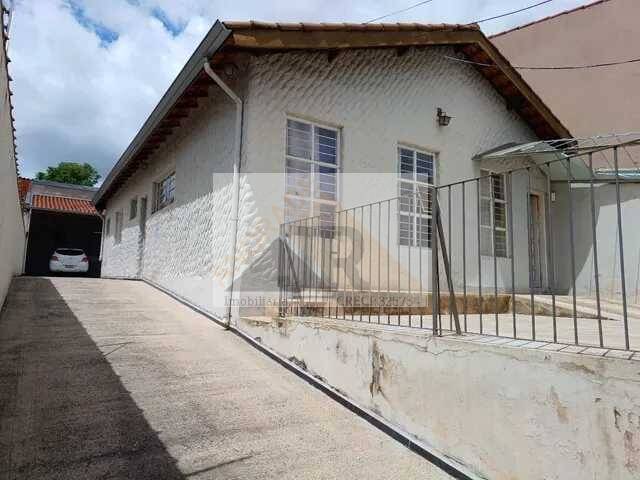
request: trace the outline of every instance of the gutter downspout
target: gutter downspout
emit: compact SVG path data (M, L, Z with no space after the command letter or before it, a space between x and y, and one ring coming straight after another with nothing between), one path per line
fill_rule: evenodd
M231 280L228 310L226 328L229 329L231 325L234 285L238 226L240 185L240 171L242 140L243 111L244 107L243 102L233 91L213 70L207 60L204 61L204 70L227 95L236 105L235 139L234 146L234 152L232 186L232 194L231 229L231 235L230 258L229 269L231 273Z

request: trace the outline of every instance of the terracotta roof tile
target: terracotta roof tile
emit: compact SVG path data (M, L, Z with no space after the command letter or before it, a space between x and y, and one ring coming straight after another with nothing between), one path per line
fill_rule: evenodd
M225 21L224 24L227 28L240 30L253 29L291 31L391 31L407 31L411 30L434 31L438 31L442 30L449 31L455 30L464 31L470 30L475 31L480 30L477 24L434 24L412 23L372 23L368 24L360 23L289 23L250 21Z
M32 209L39 209L56 211L88 215L98 215L98 213L91 201L82 199L72 198L59 196L37 195L33 195L31 205Z

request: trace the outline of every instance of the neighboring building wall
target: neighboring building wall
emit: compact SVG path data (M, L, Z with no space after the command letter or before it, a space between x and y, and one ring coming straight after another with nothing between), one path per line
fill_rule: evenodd
M605 0L494 36L490 38L513 65L534 66L585 65L637 58L637 46L640 41L640 3L636 0ZM521 74L572 133L576 137L640 131L640 91L637 87L640 76L640 62L610 67L572 70L520 70ZM617 241L617 211L615 203L615 186L597 187L596 202L598 221L598 250L601 295L614 298L620 294L620 262ZM576 291L578 295L595 296L589 188L575 190ZM637 247L639 236L634 220L640 213L640 183L623 186L622 200L627 299L638 304L639 252ZM554 209L554 232L556 252L568 252L569 239L566 185L556 184L558 194ZM572 291L570 255L556 255L557 289L564 293ZM640 149L636 148L620 151L620 167L637 168L640 160ZM612 152L594 156L594 166L613 168Z
M23 218L18 193L16 163L13 141L10 98L9 91L8 76L6 68L7 64L4 33L0 33L2 37L2 44L0 48L0 248L1 253L0 266L0 305L3 303L12 277L21 273L24 253L25 233Z
M149 161L146 168L138 170L107 203L106 216L110 224L109 235L104 227L102 276L133 278L143 277L216 314L224 313L220 301L214 303L214 295L222 297L230 279L228 271L229 223L231 204L231 157L233 149L235 107L217 87L211 87L210 95L190 117L183 121L183 127L163 145ZM153 183L176 171L174 203L153 214ZM147 220L144 241L140 231L140 205L135 219L129 220L130 200L135 198L139 199L147 197ZM121 212L124 224L120 244L115 243L115 212Z
M640 3L636 0L605 0L596 4L491 37L492 41L513 65L531 66L586 65L638 58ZM559 71L521 70L520 73L572 133L576 137L636 131L640 128L640 90L637 85L640 74L640 62L612 67Z

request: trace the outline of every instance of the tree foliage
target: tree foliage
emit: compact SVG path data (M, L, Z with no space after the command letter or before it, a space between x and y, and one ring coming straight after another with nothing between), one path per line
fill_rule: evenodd
M60 162L56 167L47 167L46 173L41 171L36 174L36 180L45 180L85 186L94 186L101 177L93 166L87 163L82 164L71 162Z

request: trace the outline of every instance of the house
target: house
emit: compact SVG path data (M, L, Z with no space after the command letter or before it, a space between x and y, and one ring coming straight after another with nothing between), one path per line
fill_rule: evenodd
M503 145L570 137L570 133L475 25L361 24L273 24L253 22L216 22L101 186L93 201L105 217L102 254L102 276L140 278L159 286L210 313L224 318L238 307L277 303L281 223L318 214L325 226L335 224L335 211L397 197L505 168L497 162L472 160L479 154ZM389 241L378 239L386 258L403 265L393 288L405 282L412 246L428 247L431 225L429 213L409 218L392 209L387 230ZM524 193L512 201L518 223L513 232L518 261L527 260L526 223L519 222L529 202ZM504 219L504 210L487 199L483 204L482 230ZM495 236L500 263L508 262L505 231ZM548 178L538 178L540 199L548 192ZM529 280L521 268L516 287L526 290ZM492 251L490 229L479 249ZM468 63L468 59L493 63L492 70ZM549 287L545 274L539 288Z
M3 6L1 15L3 22L0 31L0 96L1 100L0 115L0 243L2 255L0 262L0 307L3 303L12 277L21 273L25 238L25 231L17 186L18 166L16 152L14 120L12 101L12 95L8 70L7 42L8 36L6 31L5 22L8 12Z
M24 261L24 272L29 275L49 275L49 260L56 248L79 248L84 250L90 261L89 275L99 276L99 255L102 230L102 220L91 201L97 188L48 181L20 178L19 183L24 211L27 234L26 254Z

